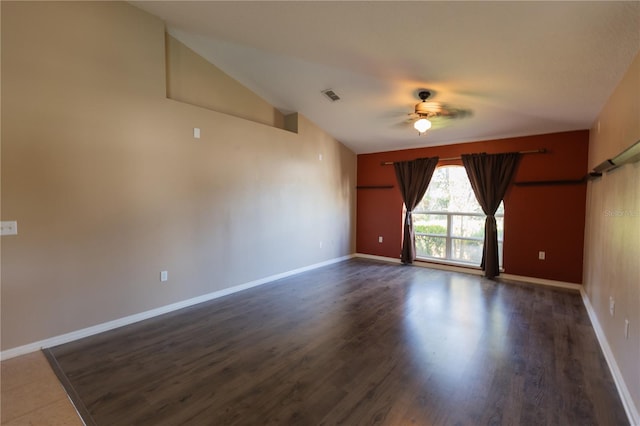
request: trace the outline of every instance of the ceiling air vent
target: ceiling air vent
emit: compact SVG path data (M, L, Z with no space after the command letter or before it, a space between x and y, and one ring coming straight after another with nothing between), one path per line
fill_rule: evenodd
M325 89L327 90L323 90L322 92L327 98L333 102L340 100L340 97L331 89Z

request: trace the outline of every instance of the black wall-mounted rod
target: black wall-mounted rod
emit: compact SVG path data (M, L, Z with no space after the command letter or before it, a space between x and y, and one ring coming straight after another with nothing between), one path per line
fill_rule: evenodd
M558 180L536 181L528 181L514 182L514 185L519 186L545 186L568 185L578 185L586 183L586 179L578 179L574 180Z
M389 189L394 188L394 185L366 185L362 186L356 186L356 189Z

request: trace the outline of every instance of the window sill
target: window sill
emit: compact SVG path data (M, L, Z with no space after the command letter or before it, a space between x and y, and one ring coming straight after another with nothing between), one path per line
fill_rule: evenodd
M460 268L464 268L476 271L482 271L481 266L462 262L458 262L451 260L443 260L431 258L427 258L417 257L416 261L428 266L428 264L433 264L446 266L450 266ZM500 273L504 272L502 265L499 269Z
M458 262L450 260L443 260L431 258L427 258L417 257L416 260L417 261L425 263L430 263L442 265L452 266L465 268L477 270L481 270L480 266L472 264L462 262Z

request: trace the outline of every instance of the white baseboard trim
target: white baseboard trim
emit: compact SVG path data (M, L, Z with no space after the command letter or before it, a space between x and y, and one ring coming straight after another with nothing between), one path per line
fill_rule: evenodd
M605 334L599 322L589 298L583 288L580 291L584 305L586 309L597 338L612 375L630 424L640 426L640 414L638 409L635 405L621 372L619 368Z
M522 276L509 274L500 274L499 278L515 281L535 284L554 287L561 288L570 289L579 291L582 289L582 285L580 284L566 282L539 278Z
M86 328L34 342L0 352L0 361L37 351L46 348L63 344L131 324L180 309L218 298L287 277L350 259L355 255L347 255L270 276L192 298L136 314L110 321Z

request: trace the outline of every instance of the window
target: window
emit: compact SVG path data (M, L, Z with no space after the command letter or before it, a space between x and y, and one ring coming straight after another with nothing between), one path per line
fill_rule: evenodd
M437 259L467 264L481 265L484 236L485 215L477 201L470 184L464 166L444 166L436 169L434 173L428 189L424 197L413 212L413 218L417 257L427 259ZM500 265L502 265L502 255L504 224L504 207L502 202L496 213L496 218L498 233L498 248Z

